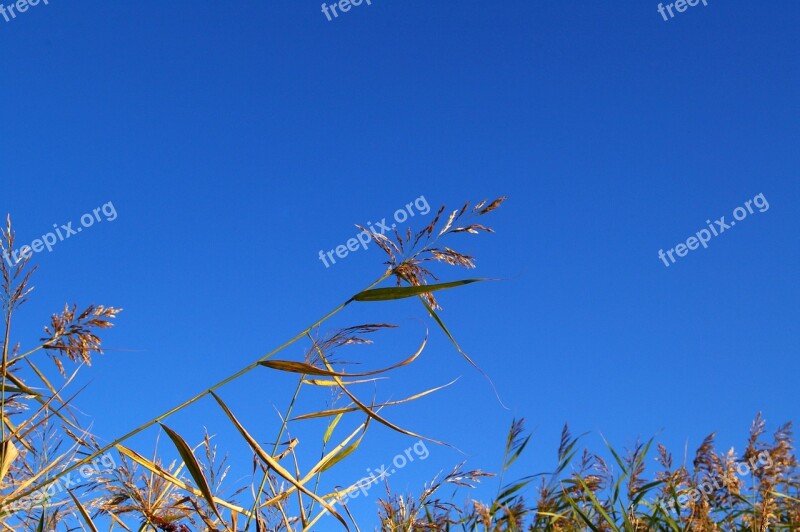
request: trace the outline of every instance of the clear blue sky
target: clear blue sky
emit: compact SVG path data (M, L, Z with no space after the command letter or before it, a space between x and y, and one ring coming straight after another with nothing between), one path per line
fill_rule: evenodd
M364 395L396 398L462 377L437 397L386 413L393 421L427 435L447 440L465 451L469 466L496 472L507 427L513 416L524 416L536 436L517 472L522 475L552 468L560 431L565 420L598 451L602 434L620 448L656 434L678 454L686 443L692 453L708 432L717 431L722 448L742 446L751 419L762 409L771 428L798 415L798 233L800 110L799 3L788 0L761 3L711 0L664 22L655 2L423 1L372 0L328 22L317 1L147 2L49 0L0 25L0 207L13 215L21 243L111 201L119 214L38 255L37 291L16 325L20 341L32 343L50 314L68 301L125 307L104 345L111 349L80 378L91 385L77 401L100 436L111 440L265 354L381 275L384 257L373 245L326 269L317 256L355 235L354 224L377 221L423 194L433 208L508 194L510 200L488 220L498 234L463 239L456 248L478 256L477 272L442 271L446 280L474 274L507 279L442 294L443 316L467 352L491 375L510 411L502 408L481 376L464 363L415 303L352 307L330 323L330 328L377 320L399 323L402 331L380 334L376 346L346 354L373 369L410 353L430 326L431 344L418 364ZM262 371L220 392L261 441L270 441L294 380ZM245 451L209 401L167 423L195 441L206 425L234 455L238 479L250 471ZM762 192L770 210L755 213L667 268L657 253L673 247ZM379 465L414 442L373 425L362 454L340 468L341 483ZM394 489L419 491L422 482L466 457L450 449L434 448L427 460L406 468L391 481ZM374 514L375 492L353 507L367 520ZM144 455L152 449L153 433L135 442ZM301 442L316 451L318 425ZM300 347L280 357L300 358Z

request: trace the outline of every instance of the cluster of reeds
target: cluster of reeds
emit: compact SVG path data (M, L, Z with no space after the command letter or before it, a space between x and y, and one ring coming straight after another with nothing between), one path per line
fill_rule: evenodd
M0 525L13 530L71 530L77 527L96 530L100 523L127 530L187 531L192 530L312 530L324 517L329 528L332 516L344 530L355 525L342 496L358 486L347 485L330 492L321 491L321 478L342 470L340 464L357 451L371 426L380 425L403 434L441 444L394 423L388 416L391 407L420 400L442 388L424 389L407 398L379 403L363 397L358 387L414 362L424 352L426 337L414 354L384 368L351 372L337 360L336 351L346 346L371 343L373 334L394 326L383 323L357 325L323 334L321 324L349 305L415 297L464 357L472 362L456 343L438 312L437 292L483 280L465 279L440 283L430 268L431 263L474 268L474 258L440 243L458 233L492 232L475 220L495 210L505 198L473 205L467 204L447 215L443 206L428 225L417 233L386 235L372 232L372 237L387 256L387 269L377 280L283 344L241 370L119 438L103 444L78 423L70 408L75 396L67 396L64 390L79 369L91 362L92 354L101 352L98 331L110 326L119 309L93 305L80 312L72 305L52 317L40 344L23 353L11 344L12 316L30 293L31 273L27 258L11 266L2 265L5 330L2 367L3 438L0 453ZM298 381L287 410L276 422L273 444L268 448L240 422L231 406L223 399L225 386L256 370L268 381L272 372L294 374ZM169 426L171 415L197 405L203 398L211 398L250 449L254 466L250 485L226 487L229 467L208 436L195 447ZM318 461L304 464L298 439L291 437L291 427L311 419L327 419ZM150 429L165 434L179 460L167 461L159 451L149 457L128 444L132 437ZM321 410L295 415L293 409L299 395L310 387L336 390L334 403ZM50 357L66 380L61 387L53 386L32 359L39 351ZM77 485L73 477L110 452L116 453L115 466ZM308 343L303 359L276 359L290 344ZM14 250L14 233L9 219L2 235L2 250ZM396 287L377 287L388 278L394 278ZM77 366L67 375L67 364Z
M742 452L717 452L714 447L714 434L709 435L696 451L692 464L673 465L673 456L659 443L653 460L651 449L653 439L620 454L610 445L599 455L585 449L579 453L579 437L573 437L565 425L557 454L557 465L552 472L526 476L505 484L503 478L529 442L531 436L525 436L522 419L513 423L509 432L497 494L492 501L469 500L469 504L456 504L456 494L450 494L446 499L434 496L455 478L461 486L484 475L480 472L454 473L425 487L420 495L403 497L390 493L380 503L381 530L554 531L712 531L763 532L777 530L800 531L800 479L790 423L777 427L770 442L764 438L765 422L759 414L754 421ZM659 466L651 470L647 467L648 459Z
M335 481L347 475L347 464L373 427L380 426L414 438L441 444L391 420L392 407L426 399L447 384L383 403L363 396L363 383L377 387L377 380L415 362L425 351L427 336L413 354L379 368L354 371L340 359L340 350L371 343L376 335L395 326L385 323L369 323L323 332L323 323L350 305L413 297L463 358L477 368L457 342L440 315L439 293L484 279L438 280L431 264L474 268L475 259L442 243L460 233L492 232L476 220L497 208L505 198L466 205L447 214L442 206L430 224L417 233L371 236L387 256L387 268L377 280L278 347L232 375L108 444L82 426L73 406L75 395L66 392L76 373L101 352L100 330L110 327L119 310L106 306L67 307L52 316L39 343L26 350L11 341L13 316L30 294L33 269L25 258L11 267L0 261L3 319L0 462L0 526L7 530L85 530L112 529L175 532L208 531L274 531L359 529L348 509L345 495L363 487L360 482L341 484ZM550 473L505 481L529 442L522 421L512 423L494 500L461 504L445 489L470 487L492 475L460 466L433 479L417 497L389 492L379 503L378 518L382 530L793 530L800 526L797 467L789 425L779 428L772 443L763 442L764 422L758 417L742 455L716 453L711 436L698 451L694 464L674 467L667 451L658 445L659 471L649 472L644 465L651 441L621 455L609 446L610 461L586 451L578 457L577 440L564 428L556 469ZM224 399L225 387L251 372L268 382L278 374L294 376L296 384L285 411L275 419L273 434L254 434L236 417L236 408ZM248 448L252 466L244 485L231 485L231 466L208 434L194 445L171 427L174 413L213 405ZM322 408L297 414L298 397L315 389L332 390L332 400ZM129 442L140 434L165 437L168 449L146 453ZM770 467L754 468L749 488L731 472L732 465L769 459ZM294 437L297 427L312 420L325 422L317 444ZM34 360L41 354L54 362L64 382L54 386ZM9 220L0 237L0 252L14 248L14 234ZM304 346L302 357L277 358L293 345ZM115 458L103 470L96 465L111 452ZM710 488L704 480L711 475L716 481ZM395 286L378 286L393 277Z
M12 319L15 313L26 301L32 290L30 279L36 268L29 265L29 254L11 266L0 260L2 318L4 324L0 386L0 514L4 528L14 530L53 530L72 515L77 505L77 497L84 495L90 483L78 486L68 477L68 482L47 482L67 469L73 463L85 456L99 457L97 442L81 424L71 404L75 396L67 396L66 389L79 369L65 374L64 362L79 362L81 366L90 364L92 355L101 352L97 331L111 326L111 321L120 311L112 307L90 306L80 312L73 306L53 315L38 345L22 353L20 343L12 343ZM59 385L52 384L45 373L34 361L35 354L46 352L64 377L64 382ZM9 217L0 233L0 254L14 249L15 238Z

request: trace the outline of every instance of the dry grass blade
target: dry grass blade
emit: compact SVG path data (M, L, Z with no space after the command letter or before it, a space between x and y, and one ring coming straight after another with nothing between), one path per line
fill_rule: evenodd
M351 400L362 411L368 416L380 423L396 431L409 436L429 441L436 444L443 445L454 448L452 445L420 435L400 427L390 422L379 415L374 411L374 407L369 407L363 403L354 395L350 392L338 376L333 375L334 380L336 380L340 388ZM329 363L325 358L323 353L320 350L319 356L328 369L332 372L332 368Z
M378 374L387 370L377 370L373 372L357 373L344 373L325 370L309 364L301 362L285 360L269 360L258 363L260 365L272 369L292 373L296 373L304 375L351 377L357 377Z
M36 415L29 418L19 425L12 436L16 436L22 440L39 425L44 423L53 416L60 418L68 427L72 427L80 431L82 431L78 425L68 420L61 412L77 394L80 390L71 397L65 401L60 396L60 391L53 390L53 394L45 400L40 401L41 405L37 411ZM77 376L77 369L67 380L61 390L65 389L69 383ZM55 401L57 398L62 406L57 408L51 406L50 403ZM48 413L37 422L35 421L41 412L46 412ZM32 425L26 429L24 433L23 431L27 425Z
M458 378L446 384L433 388L424 391L405 398L374 405L373 408L379 409L385 407L397 405L409 402L418 399L447 387L458 381ZM357 407L344 407L340 408L325 410L301 415L291 419L294 420L300 420L334 416L340 416L346 413L353 412L361 409Z
M4 479L8 473L11 466L14 461L19 456L19 452L12 440L4 440L0 445L0 482Z
M256 441L247 431L236 418L221 399L213 392L209 392L211 394L250 446L256 453L260 459L264 462L281 477L293 485L297 489L313 499L324 507L342 523L347 531L349 527L341 515L336 512L329 504L307 488L295 478L272 457L261 448Z
M65 402L60 396L60 391L55 388L46 377L42 371L30 360L25 360L28 366L34 371L37 376L50 392L53 398L58 400L63 406ZM80 367L78 367L69 378L67 378L61 388L62 390L73 381ZM72 421L69 425L74 428L79 429L77 418L70 412ZM62 371L62 377L64 374Z
M3 426L9 430L11 434L15 434L18 432L18 428L14 425L8 417L3 418ZM19 440L18 441L26 450L34 454L36 451L35 447L25 439Z
M311 375L331 377L363 377L385 373L412 363L421 355L427 343L428 337L427 333L419 348L414 354L398 363L386 368L366 372L356 373L346 373L333 371L332 368L325 369L305 363L293 361L281 360L270 360L259 362L262 366L282 371L307 375ZM344 381L337 380L334 381L338 385ZM318 349L318 353L322 353L322 349Z
M76 470L97 458L104 452L127 440L168 417L194 404L204 398L208 394L241 377L259 367L259 362L269 359L276 353L288 347L307 335L310 331L319 326L346 307L350 300L340 305L294 336L259 359L229 376L221 380L212 386L180 404L171 408L162 414L144 423L138 427L108 444L97 449L91 454L74 463L56 475L40 485L36 485L31 489L14 495L13 499L7 502L14 502L56 481L60 478ZM370 285L367 289L377 285L390 276L391 272L387 271ZM23 388L24 382L15 379L9 372L8 376L16 386Z

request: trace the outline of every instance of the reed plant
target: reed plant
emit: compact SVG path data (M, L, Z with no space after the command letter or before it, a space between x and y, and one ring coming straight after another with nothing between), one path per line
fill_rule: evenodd
M433 265L474 269L476 258L454 249L457 236L493 231L481 221L504 202L505 197L447 211L443 206L424 229L389 235L368 231L386 256L385 269L372 283L268 353L160 415L113 440L102 440L79 422L70 385L101 350L100 332L110 327L120 310L114 307L69 305L52 316L39 343L24 349L12 339L14 315L30 296L34 268L25 257L13 266L0 262L4 333L2 348L2 419L0 445L0 526L7 530L129 530L174 532L205 531L273 531L361 529L347 507L347 494L361 487L358 483L338 483L363 442L377 426L434 444L451 445L418 433L391 420L392 407L435 398L435 392L452 383L418 391L407 397L381 402L364 396L362 385L390 387L383 378L415 363L426 349L427 336L411 355L370 370L353 371L338 357L341 349L372 343L382 332L396 327L388 323L365 323L329 330L325 322L350 306L411 298L418 300L425 314L469 365L484 373L461 348L440 314L439 293L487 279L440 280ZM437 476L415 496L392 493L387 479L376 517L382 530L793 530L800 525L798 482L790 425L779 428L772 443L763 442L764 422L758 417L741 459L768 456L774 467L752 473L758 484L747 490L728 472L737 455L716 453L710 437L699 450L693 467L672 465L672 458L662 446L656 447L661 468L648 476L645 465L652 441L620 455L609 446L610 461L586 450L577 458L577 441L565 427L554 471L507 481L530 440L520 419L511 425L494 500L481 502L461 492L493 475L459 466ZM286 409L276 420L270 434L257 434L237 417L237 407L225 399L226 388L250 373L267 383L282 373L297 380ZM241 440L254 467L244 486L230 482L232 465L209 434L194 443L173 428L174 414L191 409L201 412L210 405ZM319 389L332 391L333 401L311 411L296 413L300 397ZM295 425L324 422L316 445L293 437ZM701 486L703 474L722 479L715 491L687 502L684 494ZM9 217L0 237L0 251L14 249L15 238ZM49 358L62 377L54 385L39 364ZM134 436L153 438L150 450L135 448ZM97 464L112 453L114 466L99 470ZM95 472L87 482L74 483L74 476ZM290 356L289 346L302 347L302 356Z

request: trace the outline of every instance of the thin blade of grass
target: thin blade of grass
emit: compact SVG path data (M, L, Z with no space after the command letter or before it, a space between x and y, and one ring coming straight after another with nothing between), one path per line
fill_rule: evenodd
M300 362L284 360L267 360L259 362L259 365L273 369L287 372L330 377L364 377L388 372L410 364L416 360L422 353L427 343L428 337L427 332L425 337L417 351L407 358L389 367L371 371L359 373L350 373L336 372L331 368L324 369L308 364Z
M295 478L272 457L261 448L255 439L251 436L221 399L213 391L209 392L214 398L246 441L259 457L263 461L280 476L290 483L297 489L318 502L341 522L345 529L349 531L349 527L342 516L332 508L329 504L307 488Z
M403 399L388 402L375 405L372 408L384 408L388 406L392 406L412 401L433 393L453 384L459 380L458 378L446 384L421 392ZM343 408L332 409L305 414L292 418L292 421L317 418L343 414L360 410L358 407L341 407Z
M607 523L614 531L618 531L619 529L612 518L609 515L606 510L595 496L593 492L581 477L577 476L576 478L582 487L585 493L589 498L596 511L604 518Z
M575 501L567 493L566 499L569 504L572 508L585 523L589 528L595 532L601 532L591 521L587 515L580 509Z
M323 436L323 445L325 445L329 442L335 428L337 426L343 415L344 414L340 413L330 422Z
M83 505L79 501L71 490L67 489L67 491L74 502L80 514L84 521L92 532L99 532L96 526L88 513Z
M197 461L192 450L183 438L173 430L163 424L160 424L174 444L189 472L206 500L221 522L225 522L220 514L215 502L215 498L210 488L200 465Z
M332 376L339 384L340 388L350 399L354 403L368 416L380 423L396 431L409 436L426 440L436 444L452 447L452 445L420 435L402 428L390 422L379 415L372 408L368 407L364 404L344 386L343 382L336 376ZM318 350L319 357L330 371L332 368L322 352Z
M420 300L442 330L463 358L467 361L484 376L492 388L499 403L507 410L509 409L503 402L493 382L487 373L474 362L461 348L449 330L436 312L424 298L420 296Z
M365 432L369 422L369 418L365 422L360 425L348 436L334 448L321 458L298 483L305 485L316 475L318 475L322 468L327 462L348 445L351 440L360 432ZM290 495L296 491L295 486L285 492L272 498L261 505L261 507L266 507Z
M307 384L315 386L325 387L338 386L338 385L335 381L326 379L304 379L302 384ZM363 379L346 381L345 384L349 385L356 384L360 384L373 383L379 380L385 379L385 377L379 377L377 378Z

